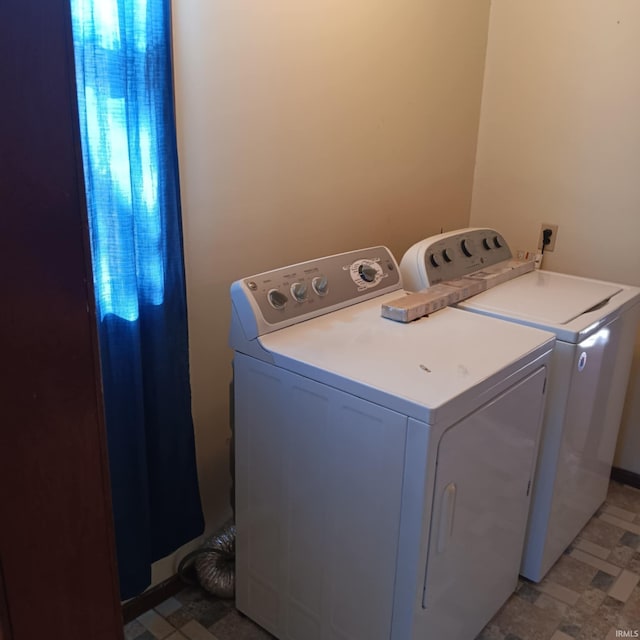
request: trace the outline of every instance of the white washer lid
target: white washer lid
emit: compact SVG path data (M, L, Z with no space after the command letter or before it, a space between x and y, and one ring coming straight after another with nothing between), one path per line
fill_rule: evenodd
M446 308L408 324L399 323L381 317L381 304L396 298L404 292L398 291L261 336L258 341L271 355L275 364L351 392L432 423L440 417L461 416L476 408L479 396L551 349L553 345L553 335L543 331L496 319L451 308ZM365 392L349 387L350 382L365 386ZM407 403L421 409L418 414L406 407Z
M480 310L503 317L519 318L550 327L566 325L577 319L587 311L604 303L613 296L622 291L622 287L611 283L607 283L551 272L537 270L521 276L488 290L459 304L458 307Z

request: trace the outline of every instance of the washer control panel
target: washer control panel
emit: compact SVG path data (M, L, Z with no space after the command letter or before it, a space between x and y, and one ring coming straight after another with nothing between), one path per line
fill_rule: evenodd
M387 247L380 246L312 260L248 277L232 285L231 294L235 305L237 295L250 297L252 310L265 322L278 328L385 293L401 288L399 267Z
M411 289L418 289L462 277L513 258L507 243L501 234L490 228L469 228L433 236L418 243L408 250L401 263L401 270L405 279L407 271L419 270L419 279L415 279L415 275L408 278L416 280L414 286L404 285Z

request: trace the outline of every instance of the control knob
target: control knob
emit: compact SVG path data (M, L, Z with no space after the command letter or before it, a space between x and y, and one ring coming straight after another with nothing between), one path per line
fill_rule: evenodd
M359 265L358 270L359 275L362 280L368 283L370 283L374 281L378 275L378 270L374 266L364 263Z
M325 296L328 292L328 279L324 276L315 276L312 281L312 287L316 294L320 296Z
M275 309L280 310L284 309L288 301L288 297L277 289L271 289L267 294L267 298L270 305Z
M296 282L291 285L290 290L292 297L298 302L303 302L307 297L307 287L306 283Z
M470 257L472 256L472 252L470 250L466 239L461 240L461 248L465 256Z
M445 261L445 262L449 263L453 260L452 259L447 249L445 249L442 251L442 255Z

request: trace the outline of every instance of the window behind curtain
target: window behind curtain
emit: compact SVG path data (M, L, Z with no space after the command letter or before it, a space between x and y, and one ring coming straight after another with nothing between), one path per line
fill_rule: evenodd
M113 313L127 320L138 319L140 303L162 304L164 296L164 286L162 256L165 251L159 211L159 188L158 146L163 138L152 93L157 89L148 80L154 78L153 71L162 52L149 19L146 0L130 0L130 10L124 16L116 0L72 0L75 39L83 44L85 54L78 62L78 94L84 142L84 171L90 188L87 193L93 257L96 298L100 317Z

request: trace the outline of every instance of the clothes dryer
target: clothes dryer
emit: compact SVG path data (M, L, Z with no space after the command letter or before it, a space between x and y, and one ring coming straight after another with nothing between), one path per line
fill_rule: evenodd
M234 351L237 558L236 607L281 640L472 640L515 589L523 544L545 395L547 368L555 337L548 332L448 308L406 326L381 317L381 305L403 293L398 266L386 247L373 247L298 264L241 279L231 286L232 314L230 341Z
M554 332L557 339L552 360L544 425L521 573L531 580L540 581L605 500L631 363L634 341L640 315L640 288L541 270L532 270L458 303L460 309ZM490 283L497 273L503 278L510 270L512 255L507 242L497 231L485 228L469 228L438 235L419 241L406 252L401 262L401 270L405 286L414 291L459 278L470 278Z

